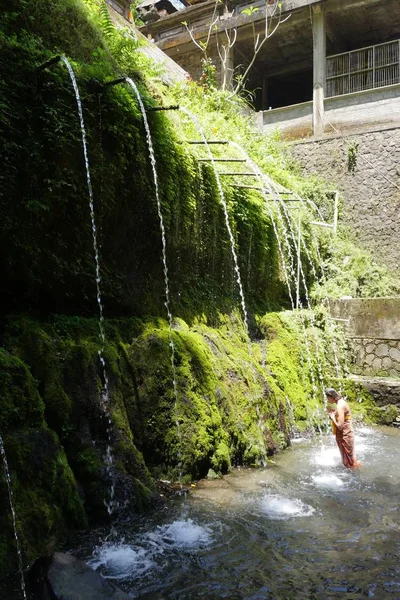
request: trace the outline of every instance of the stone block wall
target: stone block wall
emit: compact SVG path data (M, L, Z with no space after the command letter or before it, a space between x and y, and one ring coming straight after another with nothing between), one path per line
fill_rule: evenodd
M330 300L330 311L333 318L344 324L349 350L350 368L351 374L367 377L386 377L400 379L400 298L365 298L363 299L352 299Z
M400 340L373 339L363 338L356 338L349 340L351 363L351 372L357 375L377 377L375 376L398 378L400 377Z
M340 223L351 227L361 246L371 251L376 261L381 264L385 264L398 274L400 273L400 203L400 126L383 130L363 132L346 136L337 135L321 139L296 142L291 145L292 155L305 174L317 174L331 182L340 193L343 200L343 207L340 217ZM351 147L356 149L354 171L349 170L349 151Z

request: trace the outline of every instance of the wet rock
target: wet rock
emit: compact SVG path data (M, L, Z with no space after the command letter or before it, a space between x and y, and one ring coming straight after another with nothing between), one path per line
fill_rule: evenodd
M214 471L214 470L210 468L208 472L206 478L209 480L213 480L222 478Z
M56 552L50 559L39 559L32 568L31 577L36 593L39 593L40 600L129 600L130 596L119 589L83 562L71 555Z

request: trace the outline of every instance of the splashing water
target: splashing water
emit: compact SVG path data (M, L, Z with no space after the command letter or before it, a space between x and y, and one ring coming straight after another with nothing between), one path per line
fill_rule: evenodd
M12 515L13 526L17 552L18 558L19 569L21 580L21 589L24 600L27 600L26 589L23 570L23 565L22 556L16 522L16 512L14 507L14 503L11 479L9 471L7 458L2 437L0 436L0 454L2 458L8 491L10 508Z
M178 398L177 377L175 359L175 347L172 334L173 328L173 318L170 307L170 300L169 283L167 259L167 253L166 236L158 183L157 168L151 134L146 112L140 93L136 85L132 79L127 76L126 81L132 88L136 96L141 111L146 133L146 138L149 154L152 170L160 229L161 233L162 249L162 255L165 290L165 300L164 304L167 311L169 326L169 343L171 350L171 365L173 376L173 388L175 403L175 421L180 442L178 452L178 465L181 469L181 450L182 442L178 412ZM180 481L182 478L182 473L180 473Z
M189 548L209 545L213 539L210 527L197 525L191 518L175 521L171 524L159 526L156 531L148 534L149 539L161 546L179 548Z
M162 598L182 598L194 600L225 598L268 599L288 598L292 599L329 598L399 597L399 543L400 519L398 507L400 444L400 431L389 428L372 430L356 429L357 433L366 439L366 458L363 470L357 474L340 468L315 468L314 455L319 452L319 441L311 439L293 449L279 453L274 459L276 466L265 471L244 469L235 470L220 480L199 484L185 501L185 518L180 515L184 500L176 499L168 503L168 509L147 517L137 531L137 523L121 523L121 555L116 544L110 549L109 562L115 576L129 571L127 564L132 564L132 575L123 579L125 591L133 597L154 600ZM99 561L99 550L93 555L93 538L91 534L85 548L80 548L81 555ZM340 454L333 436L328 436L329 444L340 462ZM111 573L105 566L98 567L106 577ZM153 561L154 566L145 571L147 561ZM343 481L342 487L332 475ZM188 539L181 539L188 529ZM141 547L147 554L139 553Z
M312 476L312 479L317 486L330 489L340 489L345 485L344 481L337 476L333 474L322 474L320 475L316 475Z
M75 94L81 130L83 152L85 165L91 223L95 265L96 295L99 313L99 329L100 347L98 351L99 359L102 367L103 383L103 387L101 393L101 405L106 422L107 442L105 461L108 476L112 482L110 489L110 495L109 500L103 500L109 514L113 514L114 506L115 485L113 481L112 472L113 458L111 448L111 441L112 427L110 409L109 386L109 382L104 354L105 337L104 326L103 305L102 301L100 267L99 248L97 238L97 230L95 218L93 190L91 180L87 147L86 133L83 116L82 105L79 90L74 72L67 58L62 55L61 59L65 64L68 70Z
M261 502L260 507L263 513L271 520L284 520L295 517L309 517L315 512L314 508L297 499L292 500L278 495L265 496Z
M98 548L94 552L94 556L88 562L89 566L96 570L101 568L102 576L108 579L117 579L121 580L133 577L139 577L154 567L154 563L145 549L141 548L133 548L127 544L118 544L108 543L103 546Z
M319 452L314 457L314 461L316 465L321 466L334 466L340 462L340 458L337 452L337 449L333 448L321 448Z
M193 552L207 547L215 541L210 525L198 525L191 518L177 520L169 524L159 526L143 535L135 535L131 544L124 541L119 543L108 542L94 549L92 557L87 562L94 569L100 569L101 573L105 578L121 580L132 579L139 579L146 576L150 571L156 571L164 568L166 563L172 555L175 555L177 550Z

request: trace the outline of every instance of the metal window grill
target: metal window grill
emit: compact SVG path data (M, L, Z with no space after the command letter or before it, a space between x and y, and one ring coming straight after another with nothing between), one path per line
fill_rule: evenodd
M337 96L359 91L400 83L400 40L368 47L345 53L327 57L326 86L326 97Z

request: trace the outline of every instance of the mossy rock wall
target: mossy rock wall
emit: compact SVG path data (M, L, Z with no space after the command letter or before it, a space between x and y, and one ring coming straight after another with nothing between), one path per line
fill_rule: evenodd
M47 427L44 417L44 404L37 390L37 385L26 365L21 360L0 349L0 385L1 399L0 428L8 461L8 467L11 479L11 490L16 511L18 533L25 564L30 564L39 554L51 551L55 544L69 529L85 527L87 522L75 479L57 435ZM17 566L17 558L9 499L9 494L2 464L0 480L0 576L5 574L12 568Z
M102 370L98 355L99 341L98 322L94 319L59 316L41 322L25 316L9 316L4 332L5 349L2 353L2 396L5 400L1 420L6 452L9 457L19 529L22 533L24 556L31 558L51 547L71 528L102 522L107 518L104 500L109 500L110 483L115 482L116 500L122 507L128 499L128 511L141 512L156 496L154 479L165 478L186 482L205 476L210 468L224 474L234 465L258 465L267 461L269 456L288 445L293 426L301 430L309 427L310 415L318 413L320 401L313 391L312 365L302 355L298 316L287 312L266 315L259 321L258 338L250 343L239 315L219 315L218 327L210 327L204 317L189 326L182 319L175 320L173 330L163 318L105 320L106 343L104 353L109 382L112 427L111 442L113 461L111 477L106 468L107 423L100 405ZM4 552L13 546L10 518L6 517L6 539ZM175 374L171 362L171 339L174 347Z

